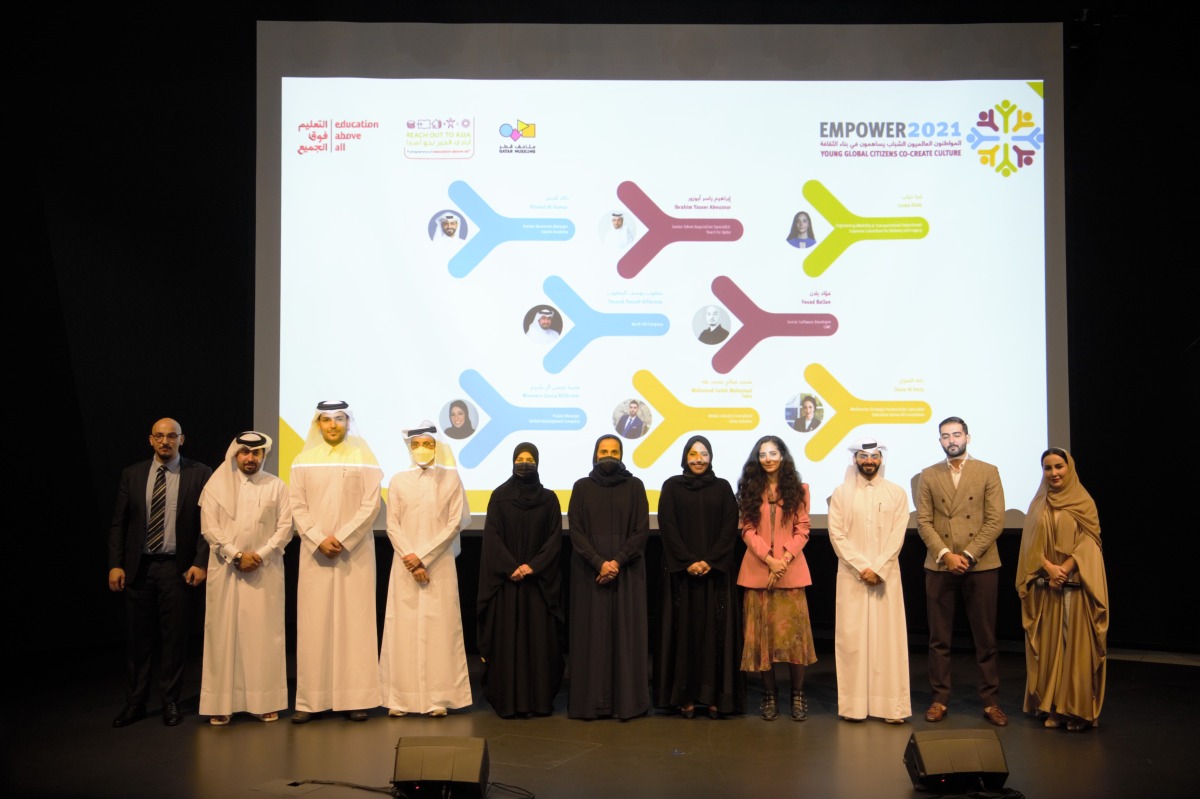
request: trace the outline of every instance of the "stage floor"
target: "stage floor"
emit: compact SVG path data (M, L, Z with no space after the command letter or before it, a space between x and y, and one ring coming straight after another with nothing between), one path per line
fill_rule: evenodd
M757 717L758 686L749 689L747 715L716 721L657 713L630 721L568 721L563 690L552 717L507 721L494 715L478 688L477 657L472 658L476 705L442 719L415 717L392 719L378 708L365 723L353 723L334 713L302 726L289 723L287 714L271 725L238 715L228 727L215 728L196 715L199 663L189 667L185 722L167 729L155 711L146 720L121 730L110 726L122 703L122 653L115 650L10 667L10 699L3 715L4 795L14 797L143 797L259 799L310 794L323 799L372 795L346 785L290 785L298 780L311 779L388 787L399 737L435 735L485 737L491 761L490 781L517 786L542 798L603 799L618 797L761 797L769 796L907 798L915 795L901 758L911 733L932 730L990 730L973 695L974 667L970 653L954 652L955 695L947 719L936 726L922 720L929 698L923 647L911 652L914 721L896 727L875 720L853 724L837 719L833 653L824 650L807 678L810 720L797 724L785 715L770 724ZM1001 701L1011 725L997 731L1010 773L1006 785L1030 797L1104 797L1146 795L1160 799L1197 796L1197 732L1191 725L1200 718L1200 657L1133 652L1115 653L1109 664L1107 696L1100 728L1083 733L1044 729L1041 722L1019 713L1024 658L1018 652L1003 652ZM490 799L513 795L493 785Z

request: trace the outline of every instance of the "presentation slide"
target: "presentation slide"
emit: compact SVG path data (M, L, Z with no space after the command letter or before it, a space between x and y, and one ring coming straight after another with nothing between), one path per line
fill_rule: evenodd
M605 433L622 437L626 466L648 486L653 511L662 481L679 472L683 444L695 432L712 440L715 472L735 484L757 438L771 433L787 443L820 515L851 459L846 447L865 437L887 444L887 477L909 490L912 476L941 457L937 421L958 414L971 425L971 454L999 466L1009 497L1028 498L1038 485L1037 457L1048 444L1046 203L1044 74L1017 79L932 81L520 80L282 77L279 112L278 402L280 470L285 476L320 400L348 400L387 477L410 464L401 431L431 418L452 446L475 513L484 513L490 490L510 476L514 445L528 440L540 447L542 481L564 492L591 468L592 443Z

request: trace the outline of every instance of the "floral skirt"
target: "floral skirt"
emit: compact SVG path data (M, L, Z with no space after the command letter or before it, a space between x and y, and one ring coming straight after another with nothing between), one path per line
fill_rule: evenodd
M770 670L778 662L808 665L817 662L806 597L804 588L766 590L746 588L744 592L744 644L740 667L742 671L757 672Z

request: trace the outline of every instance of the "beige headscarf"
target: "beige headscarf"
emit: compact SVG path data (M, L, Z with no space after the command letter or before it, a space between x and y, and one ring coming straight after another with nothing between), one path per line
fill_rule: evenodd
M1059 448L1051 448L1043 457L1053 454L1063 458L1068 465L1062 488L1056 491L1051 491L1044 475L1040 486L1032 501L1026 514L1022 532L1020 558L1017 579L1018 590L1022 590L1030 577L1042 568L1041 552L1030 552L1033 542L1039 538L1041 532L1056 537L1058 530L1052 523L1052 512L1056 511L1068 514L1073 517L1076 527L1095 541L1097 548L1101 546L1098 514L1094 500L1079 481L1074 460L1067 451ZM1056 551L1069 555L1073 549L1074 541L1059 541L1055 538L1054 543Z

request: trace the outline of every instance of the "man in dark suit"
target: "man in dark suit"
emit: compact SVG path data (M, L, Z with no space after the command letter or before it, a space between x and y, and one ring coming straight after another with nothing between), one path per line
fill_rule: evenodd
M190 602L188 590L204 584L210 549L200 534L199 496L212 471L207 466L179 457L179 449L185 440L179 423L166 417L154 424L149 440L155 454L152 459L126 468L121 475L108 543L109 589L124 593L127 619L127 662L129 681L126 705L113 722L113 727L123 727L145 718L155 638L160 642L160 687L164 725L177 726L183 719L178 704L184 670Z
M628 404L628 412L622 415L615 426L616 430L623 438L634 439L641 437L644 431L644 424L639 415L640 406L638 400L630 400Z
M712 345L723 342L729 336L729 331L720 324L721 318L721 310L716 306L708 306L705 311L707 325L705 329L701 331L698 338L701 343Z
M961 594L972 631L980 674L979 691L985 719L995 726L1007 726L1007 717L998 705L999 675L998 651L995 628L1000 560L994 542L1003 529L1005 506L1002 486L997 467L968 457L966 448L970 440L966 423L960 417L949 417L939 425L939 439L947 459L921 471L917 504L918 531L927 548L925 568L930 637L929 662L932 702L924 718L931 722L941 721L946 715L951 685L951 642L956 599Z

